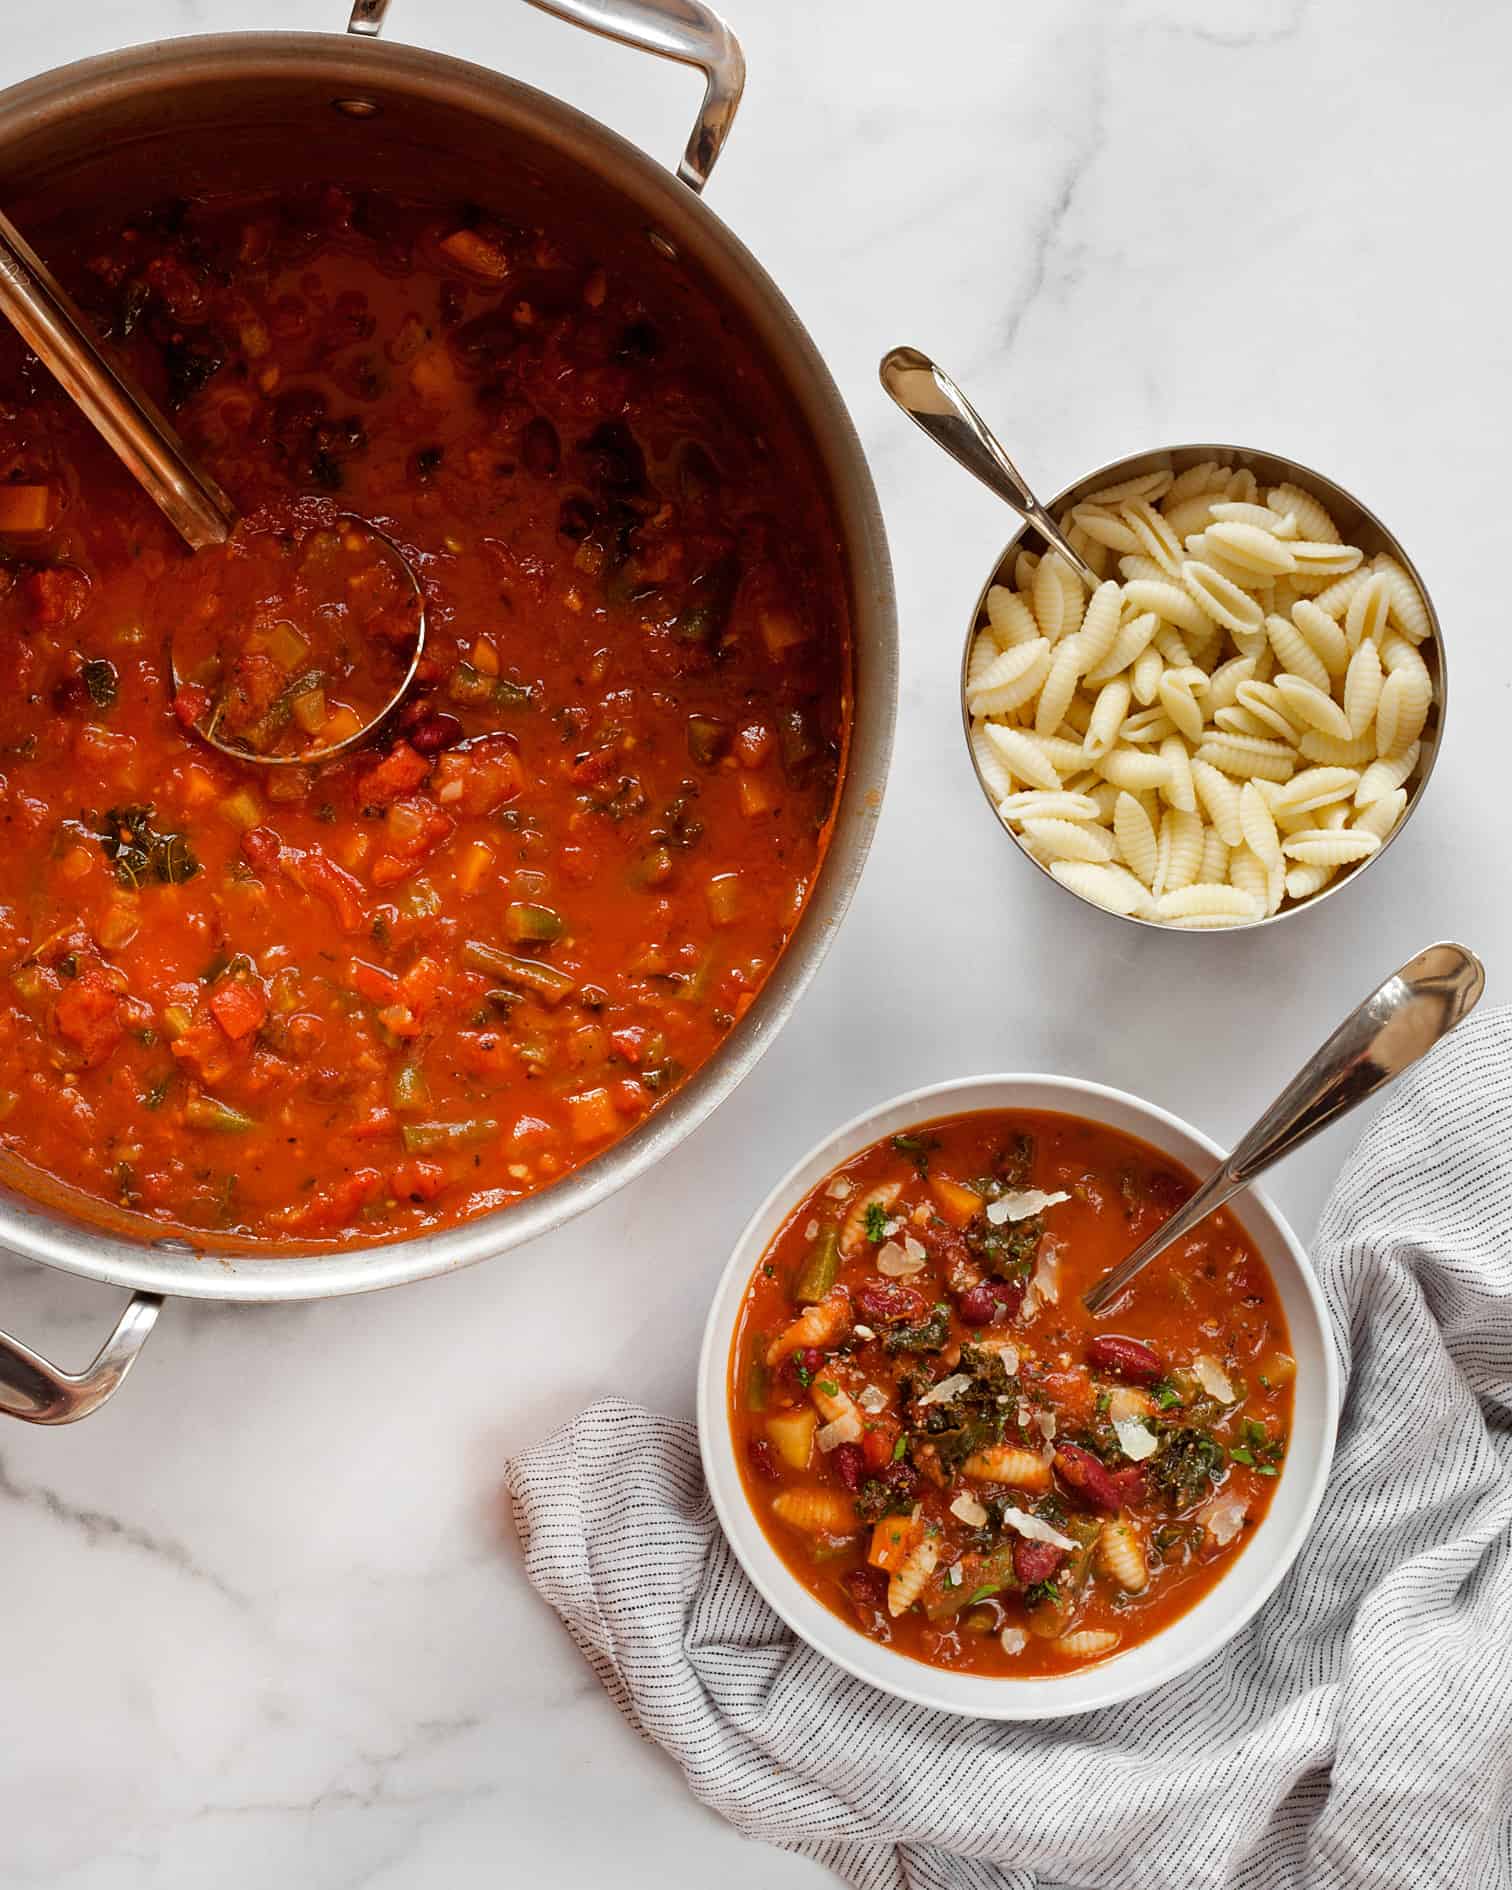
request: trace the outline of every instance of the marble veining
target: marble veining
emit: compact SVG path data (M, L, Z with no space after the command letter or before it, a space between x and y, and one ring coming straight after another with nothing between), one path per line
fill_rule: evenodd
M837 1121L894 1090L986 1068L1067 1070L1133 1089L1230 1139L1370 984L1434 936L1460 936L1486 956L1497 1001L1512 904L1485 807L1512 687L1503 590L1508 261L1489 220L1512 159L1502 92L1512 18L1489 0L1439 10L1331 0L1077 0L1037 10L988 0L725 0L750 60L749 93L708 197L790 295L850 403L887 511L902 619L903 690L894 774L874 852L850 918L793 1022L737 1095L653 1175L532 1249L450 1279L356 1300L258 1310L171 1304L124 1393L76 1431L0 1433L0 1668L7 1684L0 1890L419 1890L456 1881L777 1890L827 1881L813 1864L743 1843L688 1795L674 1766L626 1728L524 1575L500 1500L500 1460L606 1392L684 1414L711 1281L768 1181ZM1421 564L1447 626L1451 677L1448 748L1413 826L1362 886L1273 932L1236 939L1145 935L1079 911L1013 856L980 797L961 745L954 685L967 611L1011 524L886 406L875 361L900 340L926 347L960 378L1031 478L1052 490L1112 456L1179 439L1228 438L1276 448L1337 475L1400 532ZM554 89L670 162L692 120L694 79L501 0L394 0L389 31ZM101 0L89 7L9 9L0 83L131 41L248 26L338 30L344 0ZM92 1355L121 1295L0 1256L0 1323L72 1365ZM1346 1125L1292 1160L1272 1192L1305 1234L1353 1137Z

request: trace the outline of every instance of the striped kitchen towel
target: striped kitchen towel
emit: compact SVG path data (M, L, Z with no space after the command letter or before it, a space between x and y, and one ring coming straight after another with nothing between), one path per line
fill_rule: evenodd
M557 1611L628 1721L677 1760L695 1793L745 1833L816 1857L862 1890L1474 1890L1512 1890L1512 1009L1474 1018L1400 1084L1359 1145L1322 1217L1315 1250L1348 1382L1338 1452L1324 1506L1292 1573L1241 1636L1204 1666L1144 1699L1058 1723L997 1725L946 1717L881 1695L799 1644L752 1589L724 1541L703 1486L694 1428L615 1402L600 1404L507 1468L530 1580Z

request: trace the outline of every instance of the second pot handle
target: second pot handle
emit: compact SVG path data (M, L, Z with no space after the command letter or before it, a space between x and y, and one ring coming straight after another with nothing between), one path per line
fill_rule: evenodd
M0 1413L47 1426L70 1423L89 1415L111 1396L123 1380L152 1331L162 1304L161 1295L136 1293L115 1328L89 1366L79 1373L65 1373L11 1335L0 1332Z
M702 70L706 78L705 94L698 118L678 166L678 177L695 192L701 194L730 130L744 87L745 63L739 43L722 17L702 0L529 0L530 4L596 34ZM348 32L371 37L380 34L390 0L354 0L348 26Z

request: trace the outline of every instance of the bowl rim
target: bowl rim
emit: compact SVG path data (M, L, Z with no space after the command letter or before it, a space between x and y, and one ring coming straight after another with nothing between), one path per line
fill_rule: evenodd
M1236 462L1265 461L1287 467L1287 477L1303 484L1310 481L1333 492L1369 524L1416 584L1429 618L1436 661L1432 707L1436 712L1431 743L1398 823L1376 852L1353 864L1308 899L1253 920L1217 928L1200 936L1248 934L1311 910L1359 880L1386 852L1406 827L1424 795L1441 750L1448 707L1448 667L1441 619L1418 567L1396 534L1350 489L1305 463L1267 448L1218 443L1180 442L1121 456L1072 481L1044 503L1046 511L1057 518L1064 507L1110 480L1165 468L1158 463L1184 458L1192 465L1210 457L1227 456ZM973 773L998 829L1008 835L1013 847L1045 880L1083 906L1125 923L1166 935L1183 930L1155 920L1111 911L1061 882L1027 851L998 815L997 802L983 775L971 743L971 714L967 704L966 679L973 645L982 621L988 592L1001 581L1000 574L1025 538L1040 538L1032 521L1024 520L1004 545L977 596L967 628L959 676L959 702L966 749Z
M1195 1152L1220 1162L1222 1147L1182 1118L1127 1091L1079 1077L1036 1072L1002 1072L948 1079L891 1096L853 1116L800 1157L767 1194L738 1235L712 1296L697 1364L696 1409L702 1469L716 1516L734 1555L762 1597L803 1642L847 1673L905 1701L956 1716L997 1721L1050 1721L1138 1698L1204 1663L1241 1632L1286 1577L1310 1531L1326 1487L1335 1445L1341 1399L1341 1372L1326 1303L1310 1261L1290 1226L1261 1189L1253 1186L1227 1205L1252 1235L1259 1225L1293 1264L1297 1292L1288 1305L1294 1351L1298 1350L1295 1310L1305 1308L1322 1365L1317 1446L1309 1461L1295 1449L1295 1428L1277 1499L1288 1475L1299 1477L1299 1496L1266 1565L1249 1559L1257 1545L1170 1626L1116 1658L1063 1675L1020 1680L983 1677L935 1667L872 1642L818 1600L792 1575L769 1542L746 1497L728 1416L729 1364L734 1331L752 1268L789 1212L822 1175L890 1130L884 1126L979 1109L1042 1108L1107 1122L1103 1108L1129 1112L1143 1127L1123 1129L1184 1162ZM1246 1567L1257 1572L1242 1603L1181 1643L1181 1631ZM1047 1099L1016 1104L1001 1100L1001 1091L1032 1088ZM1165 1648L1168 1658L1146 1657L1144 1673L1132 1664L1143 1650ZM1261 1530L1276 1513L1274 1497Z

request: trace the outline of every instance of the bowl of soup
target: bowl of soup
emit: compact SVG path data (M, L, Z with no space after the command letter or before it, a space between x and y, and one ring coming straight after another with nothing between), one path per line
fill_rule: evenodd
M755 1586L796 1633L841 1666L888 1692L945 1711L1004 1720L1057 1717L1130 1699L1199 1664L1242 1630L1289 1569L1320 1501L1334 1444L1339 1378L1320 1290L1295 1235L1258 1190L1213 1215L1098 1319L1086 1314L1081 1296L1187 1198L1221 1152L1194 1127L1128 1094L1068 1077L1013 1075L971 1078L898 1097L839 1129L778 1183L738 1241L712 1305L699 1372L699 1425L706 1474L719 1519Z

